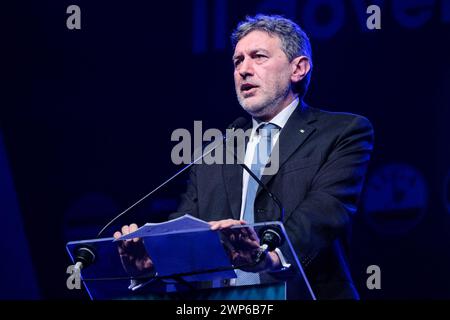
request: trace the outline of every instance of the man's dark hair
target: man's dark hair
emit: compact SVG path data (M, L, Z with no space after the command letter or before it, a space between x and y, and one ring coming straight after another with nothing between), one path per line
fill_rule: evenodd
M233 32L231 36L232 45L234 50L239 41L251 32L256 30L268 32L268 34L277 36L281 40L283 53L285 53L289 61L290 61L299 56L304 56L308 57L311 67L310 71L303 80L293 86L293 91L299 94L300 99L302 99L306 93L308 88L313 64L312 59L311 47L309 39L305 32L293 21L278 15L265 15L259 14L253 17L247 16L245 21L240 22L237 27Z

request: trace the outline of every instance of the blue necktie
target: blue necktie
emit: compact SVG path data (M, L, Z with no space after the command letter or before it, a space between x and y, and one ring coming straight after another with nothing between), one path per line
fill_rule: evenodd
M270 156L272 148L272 139L276 131L272 131L280 128L276 125L271 123L261 124L257 131L260 136L260 140L256 146L252 161L251 170L258 178L260 178ZM250 224L254 223L254 204L259 184L250 176L248 182L244 211L243 220ZM239 285L252 285L260 283L260 278L258 273L247 272L239 270L235 270L237 275L236 284Z
M262 124L257 130L260 136L260 139L257 145L256 145L251 167L251 171L259 178L261 178L264 169L270 156L272 148L272 140L273 136L276 132L279 127L277 125L270 123ZM254 203L259 184L251 177L249 177L244 210L243 220L247 221L247 223L254 223Z

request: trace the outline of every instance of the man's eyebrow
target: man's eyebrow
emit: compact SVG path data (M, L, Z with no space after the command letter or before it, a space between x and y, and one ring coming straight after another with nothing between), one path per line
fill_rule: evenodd
M233 55L232 59L233 61L243 56L241 55L243 54L236 54L238 55Z
M269 51L265 49L261 48L256 48L250 51L250 55L254 54L258 52L261 52L267 54L269 53ZM232 59L233 61L243 56L243 55L244 54L240 53L236 55L233 55Z
M251 54L254 54L258 52L262 52L268 54L269 52L268 50L261 48L257 48L253 50L252 49Z

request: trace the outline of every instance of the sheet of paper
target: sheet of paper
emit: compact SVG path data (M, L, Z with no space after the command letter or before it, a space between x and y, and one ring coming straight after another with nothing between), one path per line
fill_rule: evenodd
M183 216L172 220L171 220L160 223L148 223L138 229L134 232L127 235L121 237L116 241L122 240L126 240L134 238L139 238L158 235L164 234L177 233L184 232L188 230L207 230L211 228L207 222L187 214Z
M176 219L160 223L147 223L136 231L120 238L117 240L126 240L134 238L142 238L147 251L154 263L155 270L159 276L164 276L194 272L200 272L199 274L182 277L186 281L202 281L227 279L236 277L234 270L225 270L213 272L201 273L201 271L227 267L231 267L231 263L225 252L218 233L210 230L210 225L204 221L189 215L185 215Z
M203 271L227 267L231 267L231 263L224 250L217 232L206 229L193 232L188 231L177 233L170 233L152 236L144 239L144 243L148 253L154 262L154 266L159 276L163 276L193 272L198 272L198 274L182 277L186 281L201 281L227 279L236 277L234 270L226 270L204 273Z

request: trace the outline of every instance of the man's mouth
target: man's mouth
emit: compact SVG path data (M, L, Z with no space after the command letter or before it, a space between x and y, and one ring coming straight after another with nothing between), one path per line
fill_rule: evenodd
M249 92L253 89L258 87L259 86L249 83L245 83L243 84L242 84L240 88L242 93L243 92L245 93Z

